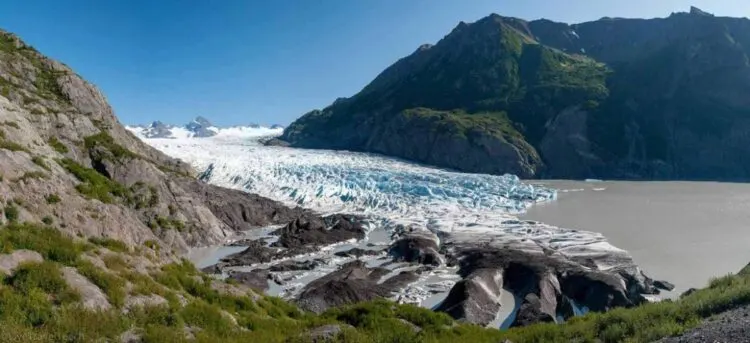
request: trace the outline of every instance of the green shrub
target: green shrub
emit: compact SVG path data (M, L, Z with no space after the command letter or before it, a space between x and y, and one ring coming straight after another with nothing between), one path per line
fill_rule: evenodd
M52 217L50 216L46 216L42 218L42 223L44 223L46 225L52 225L52 224L54 221Z
M53 136L48 140L48 144L57 152L61 154L65 154L69 152L69 149L60 141L57 138Z
M73 240L55 229L47 227L43 227L28 223L21 224L10 224L0 231L0 244L2 244L2 252L8 253L14 250L27 249L39 252L45 259L59 262L68 265L72 265L77 261L78 257L83 250L83 246L74 242Z
M185 228L185 223L177 219L164 217L158 215L155 220L155 225L161 228L169 230L173 229L182 232Z
M84 144L87 149L91 150L98 146L104 148L110 152L115 159L130 158L139 158L140 156L136 154L116 143L112 137L105 131L103 131L95 135L89 136L84 138Z
M222 315L221 310L218 306L209 304L203 301L198 300L189 303L180 311L180 315L186 324L197 327L199 327L212 333L220 337L226 333L231 332L233 328L232 325L227 318Z
M20 127L16 122L10 121L5 121L0 124L11 127L16 129L20 129Z
M36 156L32 157L32 162L39 166L48 171L50 170L50 168L41 156Z
M127 197L129 193L127 188L116 182L111 180L93 169L84 167L70 159L61 159L60 164L76 177L82 183L75 187L80 193L89 198L99 200L105 203L112 203L115 201L114 197Z
M148 248L149 248L153 250L158 250L160 249L160 245L156 241L152 240L148 240L144 242L144 245Z
M18 208L14 205L7 205L4 210L4 214L6 219L10 222L16 222L18 219L20 214Z
M93 244L101 246L113 251L118 252L127 252L130 250L128 246L124 242L114 239L106 237L91 237L87 240Z
M58 265L53 262L46 261L41 263L29 263L23 264L17 268L13 276L7 279L7 283L23 294L28 294L32 289L37 288L49 294L56 294L61 293L67 289L67 284L63 277Z
M30 151L26 148L16 143L4 140L1 136L0 138L0 149L3 149L11 151L20 151L28 153L30 153Z
M46 195L45 199L48 204L56 204L60 202L61 200L61 198L56 194L51 194L47 196Z
M27 326L29 328L42 325L50 321L54 316L54 309L53 305L48 299L48 295L42 290L38 288L31 288L24 294L10 287L5 288L0 288L0 317L0 323L13 323ZM3 330L3 336L10 333ZM18 342L26 341L22 340Z

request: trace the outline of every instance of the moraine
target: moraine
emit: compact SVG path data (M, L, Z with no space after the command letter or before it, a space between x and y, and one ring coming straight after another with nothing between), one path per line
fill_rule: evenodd
M484 325L500 326L521 325L538 321L558 321L587 309L604 310L617 306L632 306L660 292L655 285L670 288L668 283L656 283L641 272L627 252L613 246L599 233L557 227L533 221L517 219L531 207L555 199L556 193L553 189L521 182L517 177L459 173L370 154L264 146L259 141L264 135L281 133L260 129L256 131L228 132L207 138L165 139L143 139L148 143L167 154L190 163L208 183L254 193L320 213L356 215L350 226L363 228L364 236L318 245L311 249L295 251L275 241L286 238L271 234L276 227L249 233L258 245L247 254L219 263L223 274L243 275L243 281L269 283L265 292L296 300L304 308L315 311L344 302L363 299L339 299L342 286L356 294L365 289L375 292L364 296L387 296L397 301L415 303L444 311L457 318ZM197 249L190 256L201 267L209 266L227 255L244 251L244 246ZM344 253L354 247L367 252L357 258ZM275 255L270 260L258 255L260 251ZM286 230L296 234L303 231L293 227Z

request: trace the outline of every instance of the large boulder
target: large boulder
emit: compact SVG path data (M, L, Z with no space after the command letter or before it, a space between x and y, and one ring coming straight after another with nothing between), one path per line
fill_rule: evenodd
M391 245L388 251L395 261L414 262L427 265L438 266L443 265L443 259L439 252L439 238L433 233L426 229L417 227L398 227L394 235L396 238L395 242Z
M595 234L578 231L571 241L563 242L539 234L537 239L525 238L528 233L540 233L548 228L541 224L523 223L523 235L517 236L511 232L456 232L446 235L443 240L449 264L459 266L459 274L464 278L454 285L447 297L438 308L457 319L484 325L494 320L501 305L500 295L505 289L514 295L518 308L513 326L522 326L540 322L556 322L559 318L566 319L583 311L603 312L616 307L629 307L646 302L645 294L659 294L660 290L668 290L671 284L661 281L655 281L648 277L637 267L626 252L613 248L604 242L592 243L599 238Z
M364 261L356 260L343 265L337 270L308 284L302 290L295 301L300 308L313 312L320 313L332 307L368 301L389 296L417 278L412 272L404 272L385 280L381 280L391 271L384 268L369 268Z
M473 272L462 280L455 284L444 301L437 307L437 311L445 312L454 318L481 325L487 325L495 319L501 306L501 294L503 286L503 274L501 269L488 269L478 269Z
M275 232L280 238L272 245L278 247L282 247L290 250L302 252L311 252L319 247L350 240L360 240L364 238L366 230L362 218L355 216L336 214L325 217L314 215L303 215L292 221L284 227Z

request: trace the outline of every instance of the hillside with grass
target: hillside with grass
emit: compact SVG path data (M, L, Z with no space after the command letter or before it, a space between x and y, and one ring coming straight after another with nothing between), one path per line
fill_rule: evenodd
M297 147L353 150L379 153L463 171L496 174L511 173L530 178L577 178L749 180L750 176L748 141L750 104L743 92L750 86L750 19L716 17L694 8L688 13L674 13L667 18L647 19L604 18L591 22L571 25L544 20L527 21L494 14L470 24L461 23L435 45L425 45L385 70L360 92L349 98L341 98L329 106L303 115L286 129L280 140ZM507 120L505 126L513 128L515 140L495 133L482 119L470 125L470 136L453 133L466 130L454 121L417 120L402 113L417 109L439 112L460 111L467 114L503 113Z
M750 301L750 275L742 273L713 280L708 287L674 300L576 317L563 324L539 324L502 331L456 322L447 315L411 305L401 305L382 300L333 308L319 314L305 312L278 298L265 296L260 292L231 281L221 281L200 272L186 260L164 263L153 249L133 247L112 239L69 237L52 226L13 223L1 227L0 285L0 342L85 342L102 341L125 342L458 342L617 342L649 342L682 333L701 324L704 319L729 310L747 306Z

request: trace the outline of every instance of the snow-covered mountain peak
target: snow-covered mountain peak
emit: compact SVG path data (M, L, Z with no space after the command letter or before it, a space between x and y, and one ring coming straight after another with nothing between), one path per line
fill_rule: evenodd
M265 127L257 124L241 125L226 127L217 127L204 117L198 116L190 122L181 126L167 124L161 121L154 121L149 125L139 125L127 126L125 127L140 138L152 139L157 138L177 139L188 138L203 138L216 136L237 137L241 138L248 137L271 136L281 135L283 127L275 124L270 127Z

